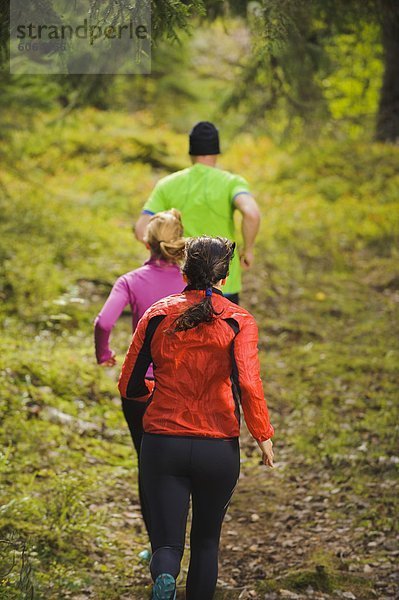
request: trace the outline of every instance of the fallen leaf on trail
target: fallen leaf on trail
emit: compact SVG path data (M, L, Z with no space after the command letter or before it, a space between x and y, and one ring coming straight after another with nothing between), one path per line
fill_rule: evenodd
M363 568L364 573L371 573L373 570L371 566L367 564L365 565L364 566L364 570Z
M279 591L280 597L284 598L295 599L300 599L300 596L294 592L291 591L286 589L280 589Z

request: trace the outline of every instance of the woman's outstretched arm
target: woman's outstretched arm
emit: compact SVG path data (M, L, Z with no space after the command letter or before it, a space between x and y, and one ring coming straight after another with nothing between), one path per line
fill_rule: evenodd
M122 275L115 283L103 307L95 320L94 332L95 342L95 346L97 362L101 364L113 359L114 354L109 345L109 341L112 330L116 322L120 316L123 310L129 303L129 292L127 283Z
M246 423L251 434L257 442L262 452L265 464L272 467L273 461L272 444L270 440L274 433L274 429L270 422L269 414L260 376L260 367L258 353L258 328L253 317L249 315L240 322L240 330L234 340L234 355L237 368L239 389L241 396L241 402Z

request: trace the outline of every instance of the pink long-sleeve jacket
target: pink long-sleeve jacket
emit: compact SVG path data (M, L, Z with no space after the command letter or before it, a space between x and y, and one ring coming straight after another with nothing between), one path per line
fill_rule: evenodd
M122 275L115 283L108 298L95 321L95 345L97 362L101 364L111 358L113 354L109 344L112 329L126 306L130 305L132 317L132 331L136 329L137 324L143 314L152 304L166 296L181 292L185 285L179 267L166 261L150 258L142 267ZM147 372L147 377L153 378L152 365Z

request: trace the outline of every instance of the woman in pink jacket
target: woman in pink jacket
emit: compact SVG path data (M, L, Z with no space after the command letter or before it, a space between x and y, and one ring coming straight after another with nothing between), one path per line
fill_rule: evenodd
M150 257L142 267L127 273L118 278L113 287L109 296L95 321L95 344L97 363L106 366L112 366L116 364L115 354L111 349L109 343L111 333L114 326L126 306L130 305L132 317L132 328L134 332L141 317L151 305L162 298L182 291L185 286L179 266L179 263L183 257L185 242L183 238L183 227L180 214L177 210L172 209L158 213L152 217L146 229L145 238L146 247L150 250ZM146 406L146 402L122 398L122 407L138 457L139 457L143 430L142 421ZM150 365L146 374L147 385L152 388L154 379L152 365ZM140 475L139 473L139 483L140 501L144 520L147 524L145 512L141 494Z

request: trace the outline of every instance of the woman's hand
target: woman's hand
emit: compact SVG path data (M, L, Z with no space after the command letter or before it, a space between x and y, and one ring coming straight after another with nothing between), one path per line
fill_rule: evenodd
M111 367L116 365L116 356L114 353L109 359L101 363L101 366L104 367Z
M270 438L267 440L262 442L258 442L259 447L262 453L262 461L265 466L268 466L272 468L274 467L274 459L273 444Z

